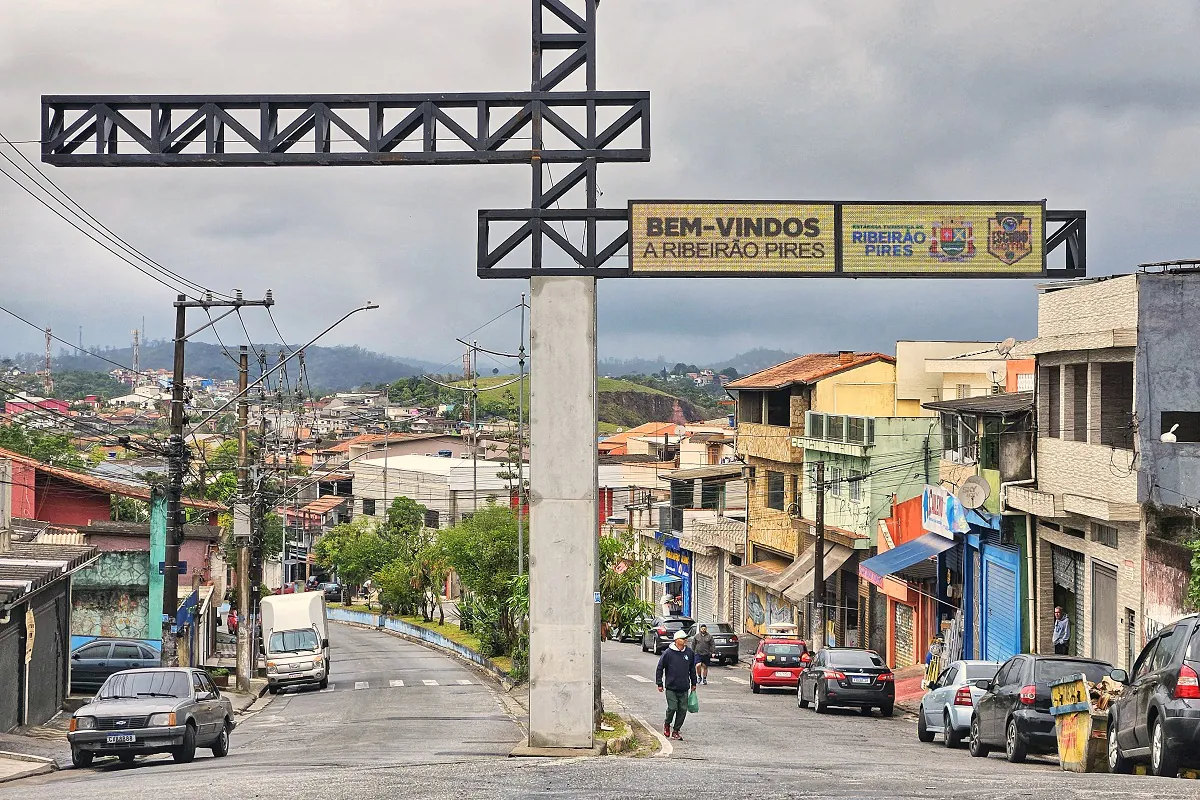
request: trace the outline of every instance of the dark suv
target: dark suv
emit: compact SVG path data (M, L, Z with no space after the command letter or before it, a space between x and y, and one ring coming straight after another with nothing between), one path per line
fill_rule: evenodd
M1010 659L1001 666L993 680L979 680L975 685L986 690L977 702L970 728L970 754L976 757L985 757L994 748L1003 748L1009 762L1022 763L1030 752L1044 754L1057 753L1057 739L1054 719L1050 713L1051 701L1050 684L1057 679L1072 674L1083 673L1088 681L1096 683L1112 671L1111 665L1102 661L1058 655L1037 655L1021 654Z
M1113 678L1128 685L1111 707L1109 719L1108 758L1111 772L1127 773L1132 771L1133 761L1148 761L1155 776L1176 777L1181 766L1200 767L1200 618L1194 614L1166 627L1146 645L1134 664L1131 677L1123 670L1113 670Z
M643 652L651 650L657 656L672 643L675 632L682 630L687 631L695 622L692 618L681 616L667 616L663 617L655 617L650 623L643 634L641 644Z

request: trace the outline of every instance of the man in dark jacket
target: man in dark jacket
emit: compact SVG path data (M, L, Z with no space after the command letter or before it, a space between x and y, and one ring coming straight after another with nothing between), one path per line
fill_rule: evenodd
M680 731L687 714L688 693L696 691L697 681L694 652L687 645L687 634L681 630L675 633L673 644L663 652L656 670L656 682L659 691L666 694L667 708L663 731L665 736L675 740L683 740Z

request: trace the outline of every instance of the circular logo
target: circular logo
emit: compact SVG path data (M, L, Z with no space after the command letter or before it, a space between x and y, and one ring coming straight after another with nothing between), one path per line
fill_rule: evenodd
M1001 225L1004 231L1012 232L1018 229L1018 222L1016 218L1011 216L1006 216L1001 221Z

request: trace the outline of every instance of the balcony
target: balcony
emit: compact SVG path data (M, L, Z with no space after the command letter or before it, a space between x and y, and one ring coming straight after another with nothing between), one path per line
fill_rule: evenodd
M737 454L742 457L753 457L783 463L801 463L803 459L803 449L793 445L793 437L803 436L803 429L799 427L789 427L743 422L738 425L736 441Z

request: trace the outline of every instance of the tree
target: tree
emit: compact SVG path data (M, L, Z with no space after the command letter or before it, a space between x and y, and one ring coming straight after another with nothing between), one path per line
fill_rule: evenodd
M71 438L67 435L44 431L26 427L18 424L0 426L0 448L6 449L48 464L59 466L82 469L85 465L85 460L71 444Z
M516 623L512 605L513 581L517 571L518 542L516 516L513 510L505 506L489 505L457 525L441 532L439 536L441 549L448 565L454 569L471 595L469 614L483 648L492 651L484 655L498 655L510 652L516 637Z
M643 619L653 616L653 604L638 598L638 590L642 583L653 571L655 552L637 552L634 533L631 528L621 532L600 538L600 573L601 617L605 630L602 635L610 632L620 637L635 631Z
M720 370L719 374L726 377L732 380L736 380L739 376L738 371L734 367L730 366Z

